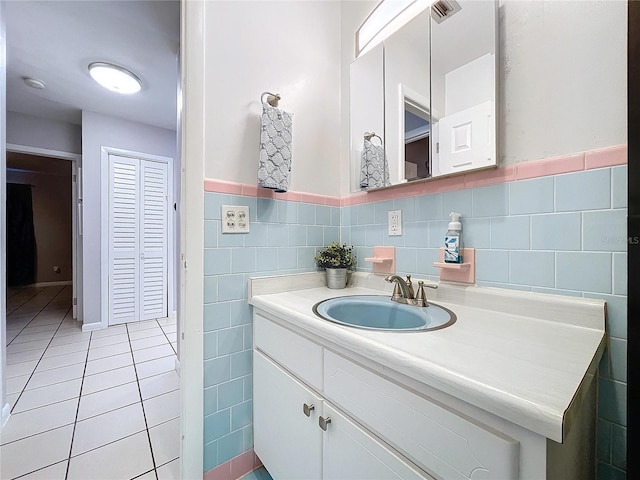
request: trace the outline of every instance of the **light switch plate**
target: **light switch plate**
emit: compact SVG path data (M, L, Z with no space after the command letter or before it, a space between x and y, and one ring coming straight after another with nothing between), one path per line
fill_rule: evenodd
M402 217L401 210L394 210L392 211L388 211L388 236L402 236Z
M249 224L249 206L243 206L221 205L221 219L222 233L249 233L250 229Z

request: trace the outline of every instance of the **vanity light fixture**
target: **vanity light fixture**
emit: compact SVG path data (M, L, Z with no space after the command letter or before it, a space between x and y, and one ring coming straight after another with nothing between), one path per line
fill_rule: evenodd
M365 20L356 33L356 56L361 55L375 46L387 38L417 15L417 14L430 6L434 0L382 0Z
M436 22L440 23L461 9L460 5L454 0L382 0L365 20L356 33L356 57L365 53L390 36L427 8L432 8L432 16Z
M103 87L115 92L123 94L132 94L140 91L142 84L140 78L125 68L110 63L102 62L95 62L88 65L89 72L92 78Z

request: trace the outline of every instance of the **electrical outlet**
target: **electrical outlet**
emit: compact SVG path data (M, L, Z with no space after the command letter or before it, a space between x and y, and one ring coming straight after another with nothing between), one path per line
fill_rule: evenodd
M241 206L221 205L221 219L222 233L249 233L249 206Z
M401 210L395 210L393 211L388 211L388 236L402 236L402 215Z

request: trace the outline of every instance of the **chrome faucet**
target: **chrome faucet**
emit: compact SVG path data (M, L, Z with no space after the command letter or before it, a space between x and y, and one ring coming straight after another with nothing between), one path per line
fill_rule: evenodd
M415 294L411 280L411 275L407 275L407 279L406 281L398 275L390 275L385 278L387 282L395 284L391 299L393 301L419 307L427 307L428 303L424 289L425 286L435 289L439 286L436 284L429 284L425 285L423 281L418 281L418 289Z

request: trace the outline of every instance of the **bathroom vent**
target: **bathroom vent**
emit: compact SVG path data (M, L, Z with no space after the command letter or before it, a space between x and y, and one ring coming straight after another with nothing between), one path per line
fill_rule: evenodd
M439 24L456 13L461 10L461 6L454 0L437 0L432 6L431 11L431 15L434 20Z

